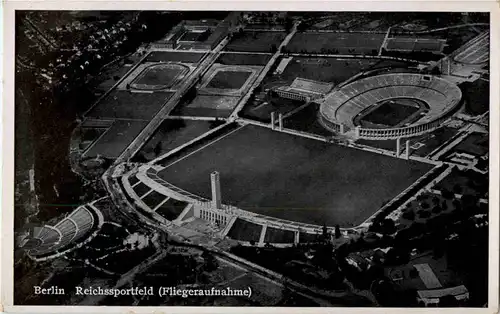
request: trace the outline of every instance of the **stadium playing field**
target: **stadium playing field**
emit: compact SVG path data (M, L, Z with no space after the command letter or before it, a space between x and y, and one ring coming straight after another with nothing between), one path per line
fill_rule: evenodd
M88 117L105 118L132 119L140 119L149 120L158 112L166 101L170 98L173 93L167 92L143 93L135 93L127 91L115 90L97 104L87 115Z
M179 64L156 64L147 67L142 71L136 79L132 82L131 87L136 89L151 90L157 90L161 89L170 88L174 86L181 80L189 73L189 67Z
M342 54L371 54L376 55L382 44L385 36L384 34L370 33L330 33L304 32L302 33L296 33L286 47L286 51L295 52L326 53L331 52Z
M158 174L169 182L195 194L210 198L210 173L215 170L220 171L223 202L258 213L285 219L320 224L351 226L361 223L372 214L386 201L390 200L430 169L430 165L367 152L295 136L253 126L246 126L181 159L173 162Z
M392 127L400 125L404 121L408 120L413 115L420 110L421 105L415 101L408 99L398 99L392 100L385 101L373 108L359 118L359 124L364 127ZM354 122L356 123L356 118Z
M226 71L220 70L215 75L205 87L211 88L224 89L238 89L242 87L253 72L237 71Z

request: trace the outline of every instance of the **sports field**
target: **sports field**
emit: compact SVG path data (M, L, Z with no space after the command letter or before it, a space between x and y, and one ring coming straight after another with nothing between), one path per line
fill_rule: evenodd
M91 157L99 155L110 158L117 158L137 136L147 124L147 121L137 121L117 120L111 127L89 150L85 155L87 157Z
M243 71L228 71L220 70L215 75L205 87L211 88L222 89L240 89L245 83L248 79L252 73Z
M105 118L132 119L150 120L161 108L166 101L170 98L173 93L167 92L143 93L135 93L127 91L115 90L97 104L87 115L88 117Z
M390 200L430 169L431 165L394 158L308 139L253 126L246 126L176 161L158 174L166 180L190 192L210 198L210 173L216 170L220 172L223 202L235 205L254 212L280 218L318 224L353 226L362 222L377 210L386 201Z
M158 128L155 132L141 148L137 155L147 160L151 160L175 148L184 144L210 130L210 122L206 121L166 119Z
M446 41L438 38L434 39L428 38L414 38L396 37L394 38L390 38L387 40L386 47L387 50L415 51L427 51L437 53L441 53L444 47Z
M222 53L216 61L216 63L227 65L250 65L263 66L268 63L272 56L271 54L258 54L236 53Z
M256 31L255 31L246 31L242 33L235 33L229 44L226 45L225 50L228 51L259 52L273 52L272 49L273 45L276 49L278 47L286 36L285 32Z
M145 62L173 62L196 63L200 62L203 57L204 57L205 53L191 52L185 52L163 51L153 51L146 57Z
M194 100L189 103L185 104L179 104L174 110L174 115L187 116L196 116L219 117L228 117L236 106L240 97L234 96L210 95L198 95Z
M155 90L169 88L175 86L183 77L189 73L189 69L187 66L176 64L155 64L157 65L152 65L144 69L139 75L132 83L131 86L136 89Z
M278 75L270 75L265 78L262 84L263 88L269 88L274 86L287 85L291 84L296 77L302 78L330 83L338 84L361 72L369 69L379 63L380 60L374 59L356 59L352 58L346 59L331 58L311 57L294 57L288 64L282 73ZM275 64L279 64L279 59Z
M286 51L295 52L327 53L350 54L362 54L377 55L385 36L384 34L374 33L330 33L304 32L302 33L296 33L286 47Z
M372 125L366 125L366 123L379 125L383 127L389 127L396 126L419 110L419 106L409 105L404 102L399 100L393 101L386 101L381 104L362 117L361 117L360 121L362 126L370 127Z

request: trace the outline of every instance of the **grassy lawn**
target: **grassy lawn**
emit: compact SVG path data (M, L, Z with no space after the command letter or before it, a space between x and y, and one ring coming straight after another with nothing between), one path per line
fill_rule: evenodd
M474 132L468 135L468 136L452 149L452 151L457 152L464 152L476 156L482 156L489 152L489 135L484 133Z
M286 32L250 31L246 31L241 34L237 33L233 35L233 37L229 43L225 48L226 51L234 51L257 52L272 52L271 48L273 45L277 48L286 36Z
M132 119L139 119L150 120L161 108L166 101L171 97L172 93L166 92L144 93L134 93L126 91L121 91L115 90L97 104L87 115L88 117L105 118Z
M153 209L158 205L164 200L165 200L166 196L162 194L155 191L153 191L150 193L145 197L141 200L150 208Z
M147 160L152 160L157 157L192 140L210 130L211 126L211 123L207 121L187 120L166 119L155 132L141 148L141 149L138 153L136 158L144 158Z
M204 57L205 53L189 52L184 52L162 51L153 51L146 57L145 62L177 62L192 63L196 63L200 62L203 57Z
M320 105L315 103L311 103L305 108L297 112L284 120L284 127L297 130L315 134L323 136L332 136L332 133L323 127L318 121L318 112Z
M250 102L246 104L240 114L242 117L256 120L258 121L270 123L271 121L270 115L274 111L276 116L276 121L277 121L279 113L286 114L299 107L305 103L303 101L281 98L274 98L266 104L262 102Z
M117 158L131 143L148 123L147 121L131 121L117 120L111 127L90 149L85 155L90 157L99 155L110 158Z
M211 194L210 187L210 173L215 170L220 171L223 201L260 214L308 223L349 226L357 225L366 219L385 202L393 198L432 167L428 164L398 159L290 135L252 126L247 126L174 163L158 174L173 184L193 193L209 198Z
M156 212L168 220L173 220L177 218L188 204L188 203L181 201L173 199L169 199L156 210Z
M271 54L255 54L233 53L222 53L216 61L216 63L227 65L247 65L264 66L268 63L272 56Z
M292 243L294 242L294 238L295 236L293 231L277 229L272 227L267 227L265 236L264 241L264 242L275 243Z
M275 75L270 75L265 78L262 84L263 89L270 88L275 86L288 85L292 83L294 79L298 77L313 80L330 83L338 84L361 72L369 69L379 63L379 60L371 59L349 59L327 58L305 57L294 57L288 64L283 73ZM280 60L277 60L275 64L279 64Z
M310 33L305 32L301 33L296 33L292 39L286 47L287 51L294 52L303 52L324 53L333 52L341 54L358 54L377 55L379 49L383 41L385 36L384 34L368 33L318 33L314 32Z
M238 96L209 95L208 95L197 95L191 102L179 104L173 111L173 115L182 116L191 116L214 117L219 117L223 118L228 117L236 106L239 100Z
M447 127L442 127L430 133L419 136L411 139L411 146L415 143L421 143L425 145L417 149L412 152L412 154L424 157L426 156L452 138L458 133L458 129Z
M245 241L254 241L257 243L259 242L260 236L262 229L262 225L259 225L252 222L237 218L235 221L228 234L228 238L229 237L236 240Z
M133 83L134 84L138 84L150 86L155 89L166 88L171 86L175 84L178 80L177 78L184 73L188 72L188 68L166 65L152 65L143 70L143 71Z
M245 83L251 74L251 72L235 71L218 71L215 75L207 85L206 87L210 88L225 89L238 89L242 87Z
M361 121L365 121L376 124L390 127L398 124L419 110L419 107L411 106L400 103L396 100L395 102L387 101L380 105L380 106L363 117L362 117Z

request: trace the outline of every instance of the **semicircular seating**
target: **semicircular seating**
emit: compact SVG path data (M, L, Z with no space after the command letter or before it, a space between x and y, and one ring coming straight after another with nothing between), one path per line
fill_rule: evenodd
M46 225L42 227L34 228L32 238L24 245L29 251L29 255L36 256L47 254L64 248L70 244L86 235L92 228L95 222L93 213L85 206L81 206L76 209L70 214L59 222L54 226Z

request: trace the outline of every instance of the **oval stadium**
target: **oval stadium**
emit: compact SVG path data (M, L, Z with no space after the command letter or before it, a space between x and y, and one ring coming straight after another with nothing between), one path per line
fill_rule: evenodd
M358 139L383 140L414 136L429 132L439 127L460 104L462 93L458 86L440 77L415 73L391 73L363 78L335 89L321 100L321 104L319 112L319 122L330 131Z

